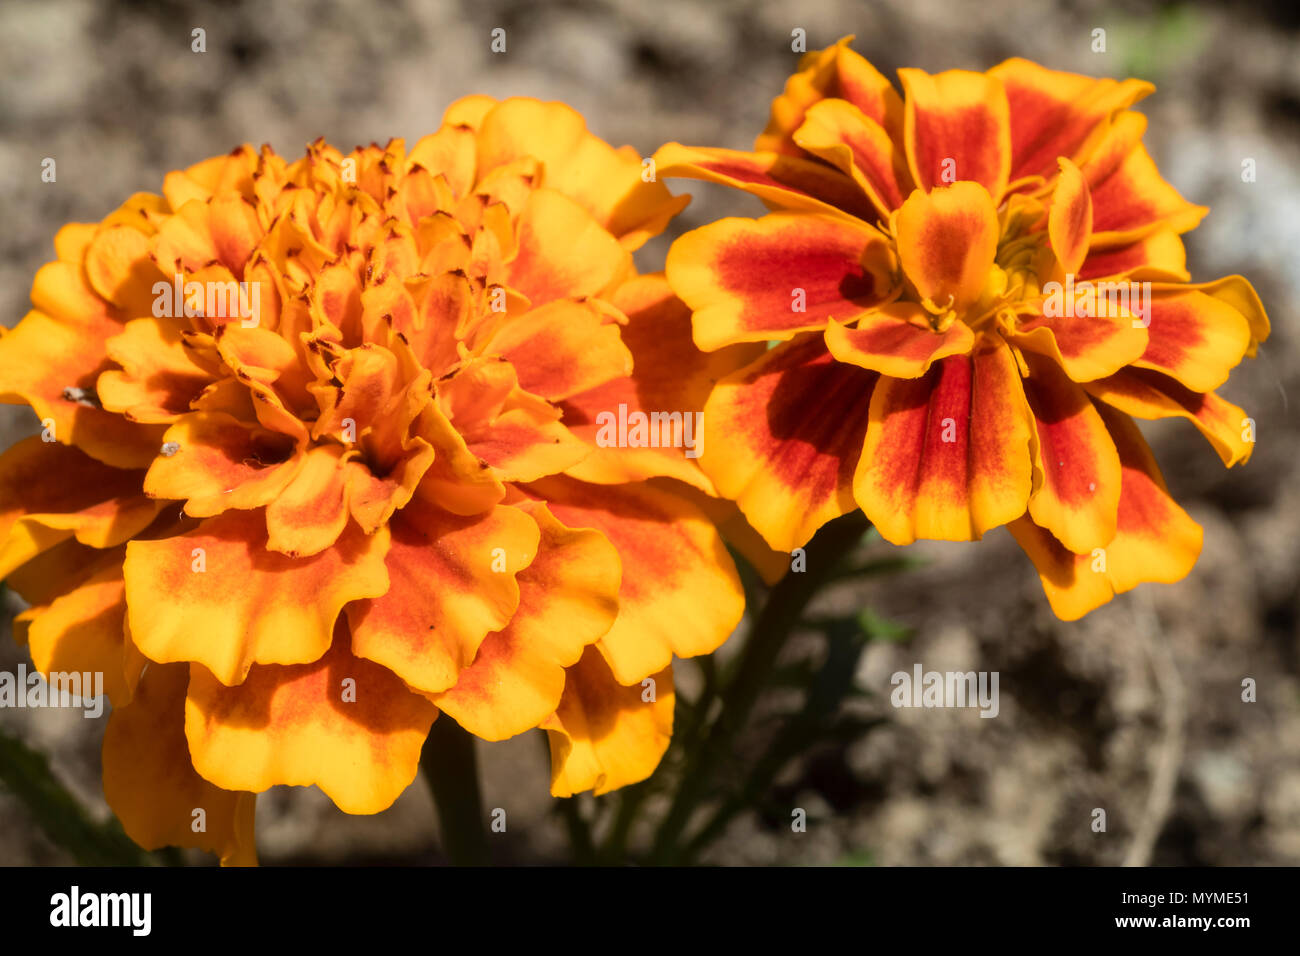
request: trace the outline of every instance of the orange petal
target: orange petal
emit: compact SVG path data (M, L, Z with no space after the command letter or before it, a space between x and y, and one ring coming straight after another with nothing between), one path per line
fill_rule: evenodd
M99 376L96 383L96 392L104 408L124 414L129 420L151 423L171 422L190 410L190 404L213 379L212 370L197 362L193 351L185 347L178 326L167 320L137 319L126 324L121 333L105 342L108 355L123 369L110 369Z
M115 367L105 354L104 343L124 330L122 324L109 316L106 304L84 285L78 266L65 262L50 263L38 271L32 297L39 310L30 312L17 326L0 338L0 402L29 404L60 442L75 444L94 458L120 468L144 468L157 452L163 428L137 425L97 406L96 383L102 373Z
M436 450L421 437L413 437L404 443L405 449L397 461L387 471L363 464L357 460L349 460L344 464L348 510L364 531L370 534L387 522L394 513L408 503L436 458Z
M1091 280L1110 278L1127 278L1133 280L1158 280L1186 282L1191 276L1186 267L1186 252L1182 241L1172 229L1162 228L1128 244L1090 251L1079 271L1078 279Z
M436 400L425 407L417 425L419 433L434 451L434 457L417 488L417 496L455 514L469 515L481 513L501 501L505 494L505 486L486 462L481 462L469 449L463 438L444 413Z
M683 177L717 183L744 191L781 208L817 212L841 218L873 221L877 215L870 200L851 178L821 162L767 152L750 153L714 148L695 148L668 142L654 154L659 177Z
M661 182L643 182L641 156L629 146L617 150L588 131L581 115L565 104L521 97L504 100L484 115L477 132L479 178L492 169L528 156L540 160L544 168L543 184L575 200L630 250L639 248L646 240L662 231L669 219L689 201L688 197L673 197Z
M1085 390L1067 379L1054 365L1026 354L1033 375L1025 383L1025 392L1034 415L1036 431L1035 470L1039 478L1028 512L1036 524L1048 529L1067 548L1078 553L1089 553L1093 547L1104 546L1114 536L1116 510L1120 492L1120 465L1115 445Z
M505 324L490 337L482 354L502 356L515 368L520 386L549 400L557 401L632 373L632 355L621 341L619 326L604 321L604 314L589 302L559 301L547 304Z
M1060 161L1060 174L1052 199L1048 221L1049 242L1063 273L1077 274L1087 256L1092 229L1093 209L1087 183L1078 168L1069 159L1062 157Z
M620 686L596 647L589 647L577 664L567 670L564 694L557 711L540 726L548 731L552 758L551 794L557 797L568 797L590 789L599 795L645 779L653 773L671 741L674 703L675 699L671 666L652 676L653 684Z
M105 798L130 837L148 851L171 845L199 848L219 855L224 865L255 865L254 818L256 797L252 793L221 789L201 777L193 767L185 735L185 698L188 675L186 666L153 664L148 668L129 707L114 707L105 732L103 746L103 784Z
M993 200L984 188L972 182L958 182L929 192L914 191L898 211L896 225L899 258L904 270L921 297L938 310L950 309L960 312L977 301L984 288L997 251L998 222Z
M663 274L641 276L621 285L610 301L627 316L628 324L621 329L622 341L633 357L633 373L566 399L563 404L563 420L573 433L596 448L566 473L573 477L598 484L614 484L660 476L670 476L710 493L714 488L695 461L703 440L694 426L688 439L685 427L701 420L687 417L701 411L715 382L764 352L761 343L731 346L708 353L696 349L692 341L691 309L674 296ZM676 444L649 447L607 445L610 422L617 423L621 405L628 415L679 414L682 430L670 433Z
M1190 420L1210 442L1227 467L1247 461L1254 449L1254 425L1244 410L1212 393L1203 394L1191 391L1175 380L1153 371L1135 368L1129 368L1107 378L1087 383L1085 387L1093 397L1135 417L1150 419L1181 417Z
M110 226L99 230L87 247L84 262L85 274L95 292L131 317L151 315L154 298L152 290L155 283L165 278L151 257L150 239L144 232L129 226Z
M508 267L507 283L537 305L563 298L596 295L631 270L630 255L604 227L581 205L561 193L548 189L537 189L531 193L518 221L518 252Z
M832 47L807 53L801 58L798 71L787 80L783 93L773 101L768 126L755 143L756 150L769 150L799 156L799 150L792 137L805 121L807 112L816 105L834 99L846 101L876 123L892 129L901 123L902 101L887 79L864 58L849 48L852 35L843 38Z
M916 378L926 373L931 364L948 356L969 353L974 343L974 337L969 327L959 321L953 322L945 332L936 332L929 323L929 313L915 303L895 302L863 315L852 328L832 320L825 333L825 343L835 359L896 378Z
M713 652L730 634L743 614L743 592L733 564L715 528L703 512L671 490L647 483L606 486L587 485L567 478L549 478L526 487L526 492L543 500L558 519L571 528L593 528L603 533L618 550L623 571L619 595L619 617L602 641L610 665L619 682L632 684L668 666L673 655L686 657Z
M145 528L157 516L159 505L140 495L141 472L112 468L88 457L75 448L42 440L38 435L20 441L0 454L0 578L49 548L70 537L96 548L108 548L119 544Z
M1226 300L1179 285L1161 286L1152 288L1147 348L1133 364L1169 375L1194 392L1209 392L1226 382L1230 372L1245 356L1252 343L1251 327L1245 316Z
M710 350L738 342L791 338L800 331L823 328L831 316L845 321L892 298L891 258L885 238L871 226L806 213L776 213L757 220L727 218L688 233L674 243L667 256L666 275L674 291L694 310L695 341L700 348Z
M1126 111L1118 116L1093 154L1081 167L1090 189L1093 207L1093 247L1100 248L1128 244L1161 228L1167 228L1181 234L1195 227L1208 211L1205 207L1189 204L1160 174L1154 162L1140 141L1147 122L1141 114Z
M917 539L972 540L1022 514L1030 495L1032 474L1029 451L1032 428L1015 360L1005 344L984 338L972 354L944 358L923 377L909 380L882 378L872 397L865 446L853 483L854 498L885 539L901 545Z
M144 480L144 491L154 497L187 501L185 512L194 517L208 517L229 509L255 508L272 502L293 479L302 465L305 456L295 450L293 441L280 433L242 423L231 416L220 412L196 412L184 416L166 431L163 441L179 446L173 454L156 456Z
M794 133L794 140L800 147L830 163L852 178L871 199L882 218L887 219L891 211L899 207L914 187L907 165L905 153L897 146L884 127L844 100L832 99L818 102L808 110L803 125Z
M559 473L583 460L589 452L587 446L558 421L551 418L549 413L530 407L518 407L504 412L495 418L490 425L462 431L469 452L492 467L497 477L504 481L529 481Z
M332 548L309 558L292 558L267 549L266 517L260 511L231 511L205 521L192 531L167 539L130 541L124 567L131 634L136 644L152 661L192 661L205 665L222 683L241 683L253 664L293 664L314 661L328 649L335 622L347 602L384 595L389 581L384 562L390 538L384 529L369 537L351 525Z
M1087 382L1110 375L1139 358L1148 347L1148 331L1135 316L1138 303L1134 300L1128 308L1118 302L1112 307L1109 299L1094 292L1081 297L1068 309L1056 309L1068 313L1049 317L1038 315L1021 322L1016 331L1008 333L1008 338L1018 346L1051 358L1074 382Z
M411 687L430 694L452 688L460 672L470 665L488 633L505 627L518 607L521 592L515 576L532 562L538 550L539 526L525 511L502 505L480 515L465 517L446 513L417 499L393 518L387 564L391 584L387 591L347 608L354 653L391 669Z
M315 555L334 544L347 523L346 477L342 446L321 445L307 451L300 469L281 494L269 503L266 510L269 549L295 557Z
M1000 201L1008 182L1011 163L1010 119L1006 93L997 77L960 70L951 70L932 75L916 69L903 68L898 71L905 94L904 140L913 181L924 191L961 180L981 184L996 203Z
M240 686L226 687L197 665L192 666L183 726L197 772L222 787L260 792L277 785L318 786L346 813L369 814L384 811L415 778L421 748L438 710L384 667L351 655L345 630L342 626L327 653L311 664L254 667Z
M117 708L129 704L146 661L131 642L124 638L126 607L120 552L117 561L87 579L74 589L57 598L34 618L27 635L33 662L42 673L60 672L102 675L103 691ZM86 688L81 696L88 698L96 695Z
M1014 180L1037 175L1049 178L1056 174L1058 156L1080 162L1097 143L1109 118L1153 92L1155 87L1145 81L1130 79L1119 81L1050 70L1027 60L1013 57L988 72L1002 82L1009 103L1011 146L1010 178Z
M1182 287L1203 292L1236 310L1246 319L1250 329L1251 341L1246 353L1247 357L1256 357L1258 343L1268 340L1271 330L1270 322L1259 297L1251 284L1241 275L1232 275L1204 283L1192 283Z
M723 497L735 500L752 525L774 549L787 552L806 543L822 524L855 508L851 481L865 439L867 411L878 375L834 360L818 337L810 336L774 348L746 367L722 380L710 397L704 413L705 433L701 463Z
M565 667L576 664L585 648L606 633L617 616L621 568L617 551L601 533L592 529L574 530L557 521L544 505L533 503L526 508L540 526L541 537L536 559L518 575L520 603L508 626L485 637L471 665L461 671L453 688L432 698L439 708L476 736L489 740L502 740L537 726L559 706L565 685Z
M408 169L419 166L433 174L442 174L457 196L465 196L474 185L476 162L476 138L472 130L457 125L444 125L434 133L423 137L414 144L406 158Z
M1122 484L1115 537L1106 545L1084 554L1074 554L1063 547L1051 534L1025 517L1011 526L1014 536L1036 565L1053 611L1064 620L1075 620L1119 594L1150 581L1175 582L1186 576L1194 565L1202 547L1202 529L1170 497L1152 455L1136 426L1125 415L1100 408L1118 450L1122 468Z

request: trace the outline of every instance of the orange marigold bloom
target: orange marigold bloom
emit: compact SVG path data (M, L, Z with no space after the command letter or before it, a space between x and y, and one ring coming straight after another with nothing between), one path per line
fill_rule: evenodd
M413 780L425 735L440 710L483 739L499 740L539 726L550 732L554 794L609 790L648 776L666 748L673 720L672 657L712 652L738 623L744 601L735 570L711 521L664 479L713 488L680 448L622 450L597 447L595 418L602 409L653 407L671 377L674 399L702 404L712 382L735 367L690 346L690 316L660 276L636 276L630 255L689 201L642 179L639 154L607 145L563 104L470 97L451 106L440 129L406 151L401 140L344 154L318 140L298 162L246 147L166 176L162 196L137 194L99 224L65 226L33 286L33 311L0 342L0 399L32 405L46 429L0 456L0 572L32 606L22 617L34 662L41 670L103 671L114 708L104 742L104 792L131 836L144 846L199 845L234 863L253 859L253 795L277 784L317 785L348 813L380 812ZM191 832L193 809L205 809L206 833Z
M1181 236L1208 211L1185 201L1160 175L1141 141L1146 119L1128 108L1154 88L1142 81L1087 78L1013 58L986 72L900 70L902 96L846 40L805 57L772 107L770 124L751 153L667 144L655 156L660 173L722 183L758 196L776 211L759 219L727 218L684 235L669 252L666 273L673 289L693 310L695 342L706 351L739 342L768 341L777 346L718 384L706 403L702 467L774 549L800 547L823 523L858 506L893 544L917 539L972 540L1005 523L1034 561L1055 614L1072 620L1143 581L1176 581L1188 573L1200 551L1202 531L1170 497L1146 443L1131 418L1188 417L1230 466L1249 458L1254 423L1213 392L1270 331L1255 290L1241 276L1190 284Z

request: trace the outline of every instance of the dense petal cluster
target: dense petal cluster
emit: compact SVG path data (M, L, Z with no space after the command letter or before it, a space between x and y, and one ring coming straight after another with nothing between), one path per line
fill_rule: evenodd
M699 500L713 488L681 448L607 449L593 440L601 410L651 407L670 385L674 400L703 402L713 381L736 367L691 347L689 314L659 276L636 276L630 255L688 201L643 178L641 157L592 136L580 116L561 104L469 97L451 106L440 129L406 149L400 140L343 154L319 140L296 162L246 147L167 176L161 195L137 194L99 224L65 226L33 286L33 311L0 342L0 399L31 405L45 430L0 456L0 573L32 606L21 618L34 661L42 671L103 671L114 708L104 742L104 791L129 833L144 846L196 843L232 862L251 860L254 795L276 784L317 785L348 813L382 811L412 781L427 732L439 712L489 741L543 726L552 740L552 792L605 791L648 776L665 750L673 721L672 657L711 652L738 623L744 602L734 566Z
M890 542L975 539L1006 524L1035 563L1055 613L1072 620L1143 581L1177 581L1194 566L1202 531L1171 498L1132 418L1185 417L1203 432L1228 466L1247 460L1254 440L1253 421L1214 392L1269 333L1268 321L1254 289L1240 276L1191 284L1181 238L1207 211L1184 200L1160 175L1141 141L1146 119L1129 107L1153 90L1145 81L1094 79L1011 59L986 72L900 70L902 95L845 41L806 56L772 107L771 122L751 153L668 144L655 156L661 173L722 183L760 197L774 212L759 219L724 219L684 235L669 251L666 275L693 313L695 343L705 350L760 340L776 346L717 385L706 404L703 469L775 549L801 547L825 521L859 507Z

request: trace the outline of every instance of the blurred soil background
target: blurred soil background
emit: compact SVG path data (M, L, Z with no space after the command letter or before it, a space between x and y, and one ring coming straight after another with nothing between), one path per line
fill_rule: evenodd
M1250 464L1228 472L1190 424L1169 421L1147 429L1173 494L1206 529L1199 566L1179 585L1149 585L1070 625L1053 619L1029 563L1003 530L974 545L916 545L907 552L928 562L919 571L840 586L825 602L841 610L867 606L911 630L911 641L874 643L863 657L858 682L876 694L851 706L886 721L858 740L810 749L781 779L761 811L741 818L706 858L720 864L1300 864L1300 399L1300 279L1300 7L1289 0L1196 3L909 0L790 2L375 0L228 3L4 0L0 15L0 321L13 326L27 311L31 281L64 221L97 221L135 191L159 191L164 174L249 141L294 157L318 135L341 147L429 133L453 98L473 92L568 101L604 139L649 153L666 140L748 149L799 56L789 49L792 29L805 29L810 50L856 33L855 48L889 76L899 67L985 69L1012 55L1087 74L1149 78L1159 90L1139 107L1151 118L1146 141L1167 180L1213 212L1186 240L1194 279L1245 273L1268 306L1275 331L1258 358L1238 369L1223 394L1256 417L1259 443ZM317 791L279 788L259 801L258 840L264 863L440 863L430 798L419 779L387 814L347 818ZM481 748L487 807L506 807L510 825L495 849L503 862L563 862L565 829L551 808L541 732ZM98 747L104 724L71 711L1 710L0 728L49 754L56 776L102 818ZM890 709L890 674L919 662L928 670L999 671L1002 713L991 721L969 711ZM69 863L10 795L0 792L0 864ZM671 235L721 216L755 214L759 205L720 188L676 183L697 196ZM12 671L27 655L9 639L9 619L22 606L9 594L0 639L0 670ZM2 444L37 430L30 411L0 408ZM642 269L661 269L668 236L638 254ZM790 832L792 807L808 810L807 833ZM490 31L507 29L507 53L490 53ZM57 159L57 183L41 182L42 158ZM206 29L207 53L191 52L193 28ZM1092 832L1093 808L1107 810L1107 832ZM1245 677L1257 681L1258 702L1241 701ZM1093 30L1106 30L1106 53L1092 52ZM1245 158L1255 160L1256 182L1241 181ZM683 665L679 682L692 687L692 665Z

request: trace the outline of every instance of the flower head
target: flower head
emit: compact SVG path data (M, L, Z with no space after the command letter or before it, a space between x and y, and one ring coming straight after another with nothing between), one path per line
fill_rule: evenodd
M691 348L689 316L659 276L636 276L630 255L688 201L643 178L638 154L609 147L562 104L469 97L451 106L440 129L406 149L400 140L343 154L319 140L296 162L246 147L167 176L161 196L137 194L99 224L66 226L55 239L58 258L35 277L32 312L0 342L0 397L32 405L46 430L0 456L0 571L33 606L23 615L34 661L43 670L103 670L114 709L104 743L105 793L130 834L145 846L195 842L233 862L251 858L253 795L277 784L316 785L352 814L384 810L413 779L424 739L439 710L485 740L503 739L539 725L551 732L554 793L612 789L649 775L668 744L673 708L671 658L712 651L739 621L743 599L733 565L707 516L664 484L667 479L712 488L679 447L622 452L594 444L595 417L612 403L639 404L669 374L701 404L719 365ZM191 829L193 810L202 808L206 833Z
M706 404L703 469L775 549L800 547L825 521L859 507L891 543L921 539L972 540L1005 523L1035 563L1055 613L1072 620L1142 581L1177 581L1192 568L1201 546L1201 530L1169 496L1152 456L1131 418L1188 417L1230 466L1249 458L1254 423L1213 392L1269 332L1268 320L1252 286L1239 276L1191 284L1181 238L1208 210L1188 203L1160 175L1141 141L1146 119L1129 107L1153 90L1145 81L1094 79L1011 59L986 72L901 70L902 95L845 41L805 57L772 107L771 122L752 153L665 145L656 156L661 175L705 179L755 194L776 211L759 219L725 219L686 234L669 251L667 280L693 312L695 341L703 349L763 340L776 346L717 385Z

